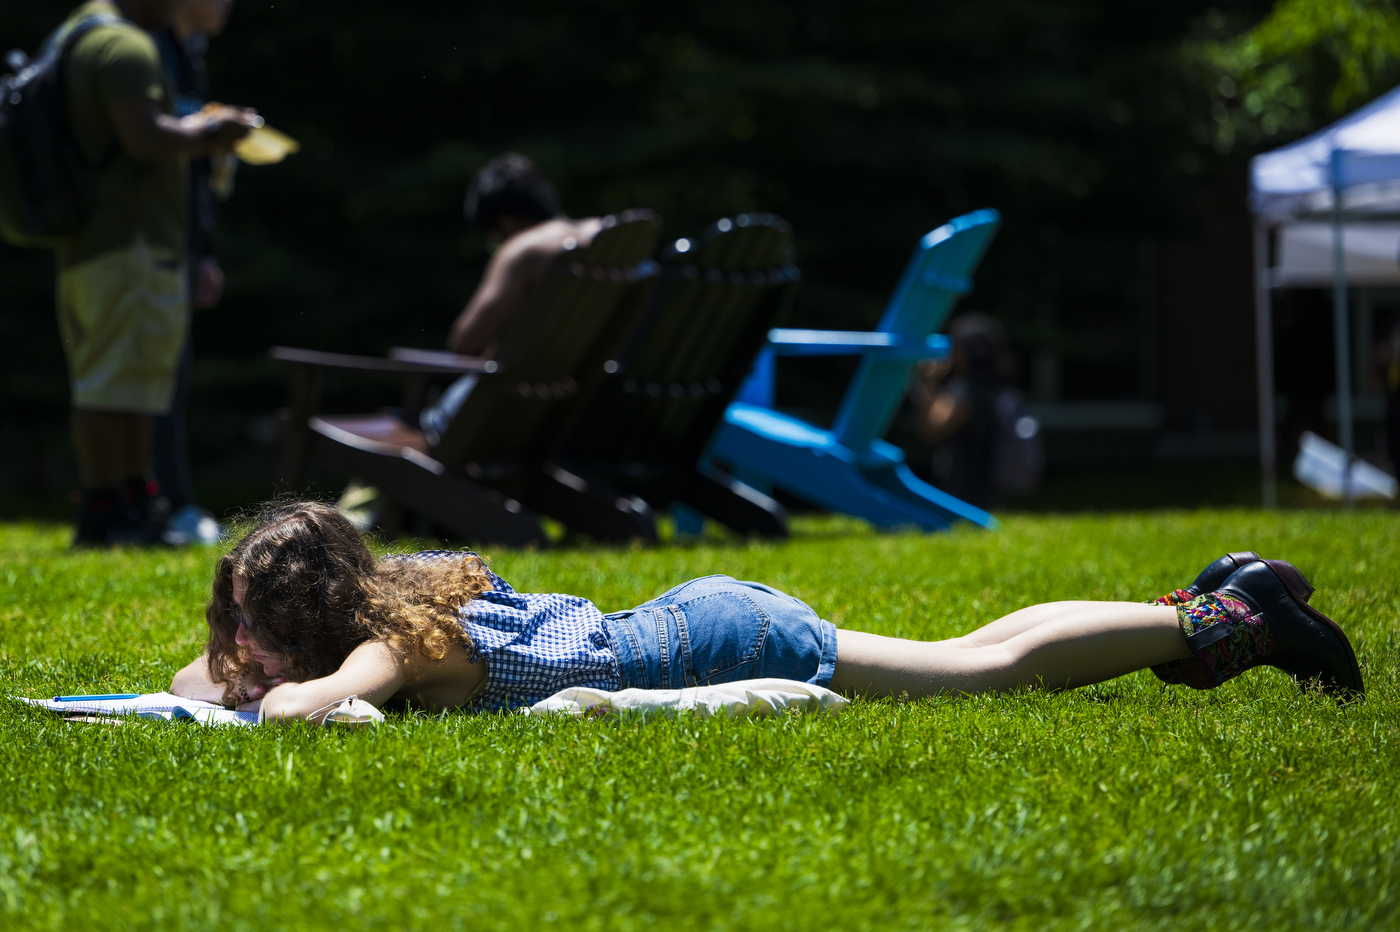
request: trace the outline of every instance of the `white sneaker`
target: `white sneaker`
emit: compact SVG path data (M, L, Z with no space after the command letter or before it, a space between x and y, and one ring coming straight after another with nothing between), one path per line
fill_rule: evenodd
M211 545L219 543L224 534L224 530L210 512L191 504L184 507L170 517L166 524L166 538L169 543L176 545L190 545L194 544Z

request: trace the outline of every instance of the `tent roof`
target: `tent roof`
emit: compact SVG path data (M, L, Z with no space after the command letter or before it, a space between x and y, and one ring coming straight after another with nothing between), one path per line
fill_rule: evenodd
M1338 159L1339 182L1345 187L1360 186L1360 190L1348 191L1345 202L1349 213L1354 211L1353 199L1367 202L1362 211L1372 213L1400 212L1400 160L1400 86L1308 137L1274 151L1256 156L1251 163L1251 208L1263 218L1276 221L1330 211L1334 152L1340 152Z

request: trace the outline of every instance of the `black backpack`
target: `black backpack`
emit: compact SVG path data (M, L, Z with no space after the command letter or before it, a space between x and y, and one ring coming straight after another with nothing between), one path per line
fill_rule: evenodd
M47 39L32 62L20 50L10 52L6 63L17 72L0 78L0 237L14 246L53 247L59 239L78 233L91 210L99 169L84 157L69 126L63 63L77 39L96 26L127 22L113 14L97 13L77 21L65 32L61 28Z

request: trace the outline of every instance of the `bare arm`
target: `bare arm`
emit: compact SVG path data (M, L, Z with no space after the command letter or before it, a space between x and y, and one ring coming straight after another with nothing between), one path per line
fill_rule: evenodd
M225 685L214 681L210 673L207 654L203 654L176 673L168 690L172 694L181 697L222 704L224 700ZM261 677L240 684L249 701L259 699L273 687L286 681L280 677L270 680Z
M448 350L465 355L480 355L494 341L511 316L520 306L529 291L542 275L549 260L548 256L524 243L507 241L490 260L482 280L471 300L453 324L447 342Z
M272 687L260 701L243 704L240 708L246 710L261 709L264 720L310 719L318 722L313 713L321 712L322 717L329 707L353 695L378 707L392 697L410 680L414 659L378 641L368 641L355 648L336 672L326 677L299 683L287 683Z
M971 407L946 388L944 383L951 370L947 359L920 364L910 381L910 399L917 412L917 433L924 443L936 443L953 435L971 418Z
M378 707L395 697L411 699L416 706L431 710L451 709L467 701L487 676L484 661L472 659L462 644L453 644L442 659L432 660L418 653L399 651L377 640L358 645L335 673L319 679L273 686L260 701L245 703L238 708L245 710L262 710L264 719L310 719L318 722L329 707L353 695Z
M948 374L948 366L946 360L934 360L919 363L910 377L908 388L909 398L913 406L921 413L930 407Z
M254 111L226 108L217 115L195 114L179 119L161 112L156 100L138 95L111 104L109 112L115 126L121 146L128 155L139 161L147 161L163 156L182 154L197 156L229 151L233 143L247 134L254 115Z
M957 396L951 392L943 390L935 397L918 425L918 432L923 442L936 443L956 434L970 419L972 411L971 406L959 400Z
M207 654L203 654L176 673L168 690L172 694L181 697L223 704L224 686L213 681L209 671Z

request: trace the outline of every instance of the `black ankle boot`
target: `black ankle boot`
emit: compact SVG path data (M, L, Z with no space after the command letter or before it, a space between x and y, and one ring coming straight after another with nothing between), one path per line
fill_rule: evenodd
M81 495L73 543L74 547L100 547L109 545L112 530L121 518L120 496L116 489L99 489L95 490L84 490Z
M1332 620L1307 604L1300 594L1312 589L1290 563L1257 561L1233 573L1219 589L1176 606L1180 627L1197 665L1183 668L1186 675L1178 681L1198 689L1214 688L1254 666L1271 665L1288 673L1303 687L1315 686L1342 700L1363 698L1364 686L1355 654L1343 630Z
M1253 551L1229 553L1202 570L1193 583L1185 589L1178 589L1149 603L1175 606L1183 604L1220 588L1237 570L1255 562L1267 563L1284 583L1290 595L1300 602L1307 602L1315 590L1292 564L1282 560L1263 560ZM1151 670L1161 681L1170 685L1185 685L1195 689L1209 689L1218 685L1210 672L1199 659L1192 657L1151 666Z
M1266 664L1288 672L1303 688L1313 685L1342 700L1364 698L1364 685L1356 656L1347 636L1336 622L1309 605L1306 599L1314 591L1294 566L1283 561L1260 561L1238 570L1213 594L1223 599L1239 600L1248 606L1254 619L1262 622L1272 643L1269 649L1256 657L1250 665ZM1200 657L1214 634L1206 628L1198 634L1192 648Z
M158 546L166 544L163 521L157 519L154 510L158 489L155 483L140 479L131 479L125 482L123 500L119 518L115 520L108 534L108 543L138 546Z
M1260 559L1259 555L1253 551L1228 553L1200 572L1194 582L1184 589L1179 589L1155 599L1150 603L1171 606L1181 605L1218 588L1237 570ZM1214 688L1217 684L1214 677L1198 658L1191 657L1155 665L1150 668L1157 678L1168 685L1182 685L1201 690Z

